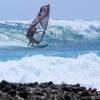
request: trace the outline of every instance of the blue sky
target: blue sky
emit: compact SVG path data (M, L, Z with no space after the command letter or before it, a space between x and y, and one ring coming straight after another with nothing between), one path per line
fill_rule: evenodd
M39 9L42 5L49 4L51 5L51 11L50 18L53 19L88 19L92 20L90 19L95 19L99 20L100 18L100 0L0 0L0 19L34 19L36 16L39 10Z

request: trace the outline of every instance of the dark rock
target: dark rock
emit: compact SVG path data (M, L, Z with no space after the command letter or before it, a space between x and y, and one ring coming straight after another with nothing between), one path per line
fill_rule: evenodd
M65 86L63 87L62 88L63 91L72 92L72 89L71 88L67 86L68 87Z
M16 91L15 90L11 90L7 93L13 97L16 96Z
M0 84L0 100L100 100L100 92L95 89L90 88L88 89L84 88L86 87L82 87L78 84L74 85L69 85L64 83L60 85L54 84L53 83L53 82L44 83L38 84L37 82L35 83L24 84L16 83L9 83L5 81L2 81Z
M36 83L31 83L27 84L27 86L32 87L34 87L38 85L38 82L34 82Z

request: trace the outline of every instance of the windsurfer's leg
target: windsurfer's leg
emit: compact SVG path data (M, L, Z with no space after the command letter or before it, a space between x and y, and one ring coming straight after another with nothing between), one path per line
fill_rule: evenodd
M26 44L29 46L31 43L31 41L28 42L30 43Z
M27 45L28 47L30 45L30 41Z
M32 47L34 43L34 42L32 40L31 45Z
M33 39L34 38L30 36L29 39L28 47L31 43L32 43Z

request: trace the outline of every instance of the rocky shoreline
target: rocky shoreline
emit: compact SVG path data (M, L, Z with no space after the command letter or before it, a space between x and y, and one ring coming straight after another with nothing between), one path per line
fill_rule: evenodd
M87 89L84 87L82 87L78 84L74 85L70 85L63 83L59 85L57 84L52 83L54 82L42 83L38 84L37 82L33 83L24 84L16 83L9 83L5 81L2 81L0 84L0 100L100 100L100 92L95 89L90 89L92 88Z

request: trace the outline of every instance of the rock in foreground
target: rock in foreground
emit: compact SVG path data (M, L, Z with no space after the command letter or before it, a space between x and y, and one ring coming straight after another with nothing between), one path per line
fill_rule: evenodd
M43 83L39 84L37 82L35 83L24 84L16 83L9 83L5 81L2 81L0 84L0 100L100 100L100 96L99 92L95 89L90 89L92 88L87 89L84 87L80 87L80 85L79 84L73 85L62 84L60 85L56 85L51 82L47 83Z

